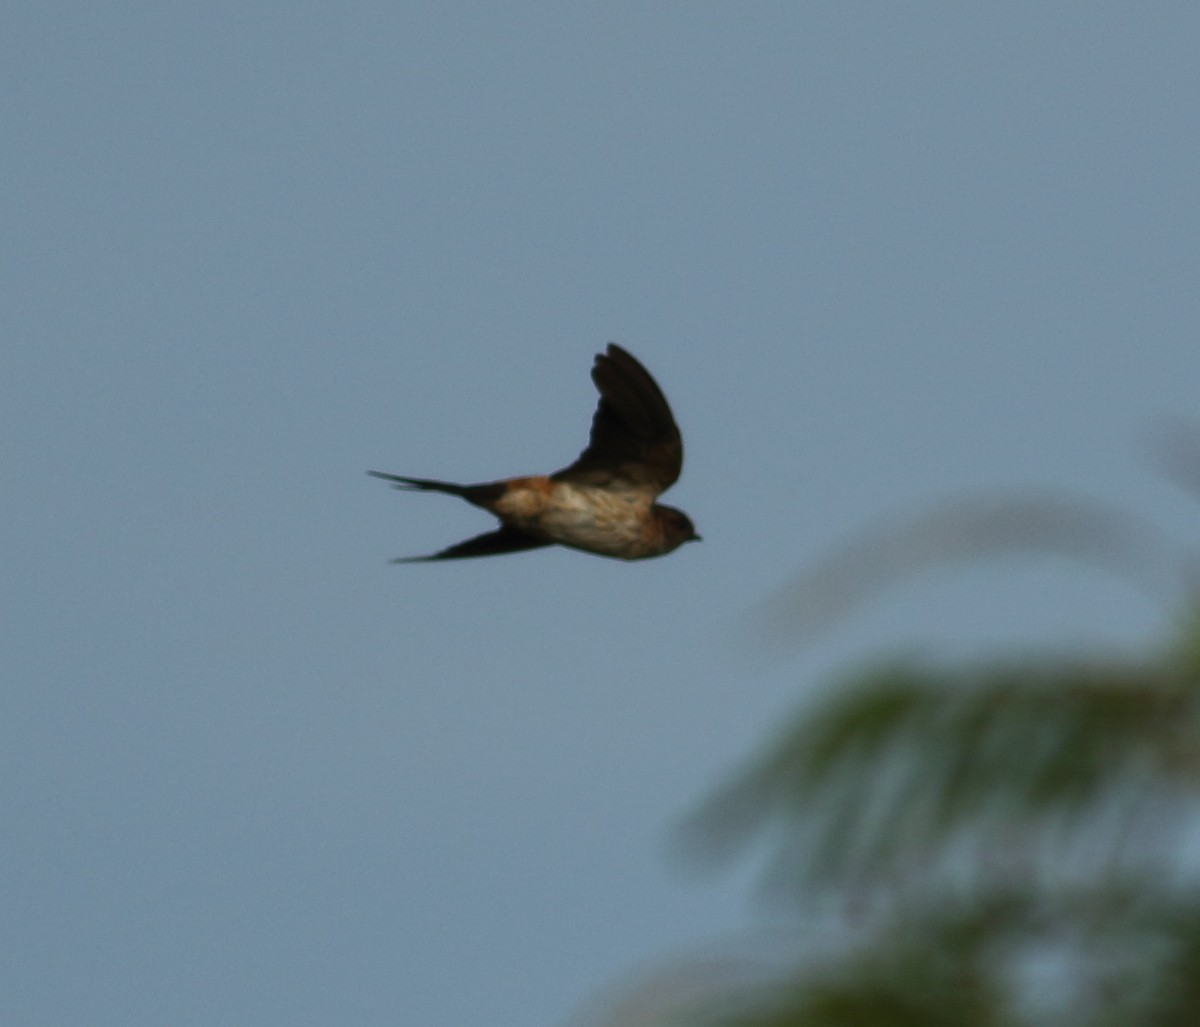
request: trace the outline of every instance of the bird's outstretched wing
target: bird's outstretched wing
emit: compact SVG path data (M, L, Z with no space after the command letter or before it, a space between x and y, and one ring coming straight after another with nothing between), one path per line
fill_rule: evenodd
M592 422L589 444L574 463L552 476L557 480L596 485L620 484L632 488L644 489L655 495L665 490L678 479L682 468L683 448L681 436L663 392L646 369L629 353L615 344L609 344L605 353L597 355L591 375L601 397Z
M397 558L390 562L398 563L424 562L447 559L487 556L532 549L550 545L548 541L518 531L507 527L503 527L495 531L479 535L431 555L417 557Z

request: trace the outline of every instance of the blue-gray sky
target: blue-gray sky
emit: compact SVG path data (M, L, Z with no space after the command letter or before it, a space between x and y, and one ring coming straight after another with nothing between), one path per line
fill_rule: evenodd
M1026 564L922 582L881 600L820 644L762 660L742 631L755 604L860 527L977 489L1051 485L1122 503L1187 541L1196 537L1196 504L1155 475L1140 444L1153 417L1195 414L1200 393L1200 9L1193 4L878 4L48 3L14 6L2 32L3 469L2 976L4 1020L24 1025L556 1024L634 967L756 922L743 880L694 876L670 854L671 826L828 671L917 638L935 650L1051 640L1135 647L1163 629L1163 612L1125 584L1084 569ZM687 463L670 501L689 511L706 541L633 566L557 550L451 565L391 567L388 557L429 551L486 528L487 516L445 496L399 495L364 476L367 468L472 481L559 468L582 448L595 399L587 369L609 339L636 352L662 382L686 436Z

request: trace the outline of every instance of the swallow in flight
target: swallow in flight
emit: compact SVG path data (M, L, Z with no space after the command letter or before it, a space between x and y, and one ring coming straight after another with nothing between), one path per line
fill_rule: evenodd
M668 554L683 543L699 539L689 518L680 510L654 502L679 477L684 456L681 436L665 397L653 378L630 353L611 343L604 354L597 355L591 376L601 396L592 422L589 444L573 464L549 476L532 476L468 485L368 471L371 475L394 483L398 489L435 491L456 495L496 515L501 527L430 555L394 560L399 563L486 556L556 545L625 560L637 560Z

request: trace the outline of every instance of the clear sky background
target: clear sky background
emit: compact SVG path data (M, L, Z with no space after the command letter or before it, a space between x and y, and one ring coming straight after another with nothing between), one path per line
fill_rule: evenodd
M560 1023L639 967L759 923L746 872L704 877L672 851L673 825L832 672L915 642L937 654L1056 642L1134 650L1166 629L1163 608L1094 569L1023 561L919 579L811 646L761 649L747 639L758 603L862 527L983 489L1056 487L1118 503L1194 543L1197 505L1153 470L1144 442L1156 416L1197 414L1200 383L1200 6L1179 3L803 3L45 3L12 4L0 35L3 484L0 1017L19 1025L380 1025L524 1027ZM365 469L474 481L558 469L583 447L595 399L587 371L609 339L638 354L664 386L687 440L684 475L667 500L687 510L706 539L663 560L626 565L559 549L448 565L389 566L488 528L488 516L446 496L396 494Z

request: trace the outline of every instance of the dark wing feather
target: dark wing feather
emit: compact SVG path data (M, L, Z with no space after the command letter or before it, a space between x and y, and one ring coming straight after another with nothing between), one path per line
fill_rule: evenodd
M654 379L632 355L615 344L609 344L605 354L597 355L591 375L601 397L593 419L589 444L574 463L553 475L555 479L597 485L619 482L635 487L649 488L656 495L678 480L682 467L683 449L681 436L665 397Z
M397 563L425 562L437 560L497 555L542 547L552 544L543 539L528 535L507 527L503 527L497 530L474 537L431 555L418 557L398 558L390 562Z

